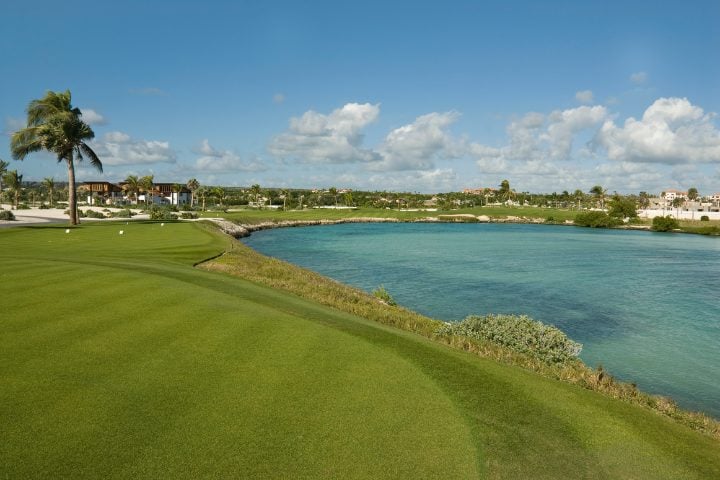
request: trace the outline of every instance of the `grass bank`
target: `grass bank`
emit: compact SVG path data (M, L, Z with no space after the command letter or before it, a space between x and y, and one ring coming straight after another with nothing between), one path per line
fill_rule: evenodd
M192 268L192 264L227 250L214 264L253 262L253 252L197 223L87 224L65 233L65 227L12 228L0 232L0 253L3 306L0 318L0 464L8 478L654 478L717 478L720 474L720 443L655 413L520 369L453 349L418 335L234 275ZM261 268L283 279L286 266L256 259Z

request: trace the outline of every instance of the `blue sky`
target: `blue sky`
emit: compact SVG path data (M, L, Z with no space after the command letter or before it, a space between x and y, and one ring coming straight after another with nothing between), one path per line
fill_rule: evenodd
M0 136L0 158L10 160L9 133L23 126L26 104L49 90L72 90L74 105L81 108L97 134L93 146L106 167L103 175L80 166L78 179L120 181L130 174L154 174L156 181L184 182L194 176L204 184L350 188L434 192L498 185L506 177L518 191L588 190L596 183L619 193L697 187L702 194L720 191L720 66L720 1L599 1L379 2L373 1L260 2L164 1L89 2L71 1L3 5L0 20L0 113L4 135ZM66 178L66 169L44 154L35 154L22 162L10 161L27 179Z

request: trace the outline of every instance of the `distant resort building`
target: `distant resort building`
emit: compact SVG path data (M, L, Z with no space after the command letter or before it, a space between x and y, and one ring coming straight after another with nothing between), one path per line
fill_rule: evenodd
M119 204L148 203L159 205L176 205L189 204L191 201L191 192L185 185L170 183L154 183L152 190L145 192L138 192L137 199L124 188L126 184L122 182L117 184L104 181L94 181L89 182L83 182L78 189L79 193L87 195L87 205L104 205Z
M491 188L487 187L489 188L485 188L469 189L470 188L463 189L462 193L466 194L477 195L485 195L497 191L493 188Z
M680 198L686 200L689 198L687 192L680 191L675 189L670 189L663 192L663 197L667 202L671 202L677 198Z

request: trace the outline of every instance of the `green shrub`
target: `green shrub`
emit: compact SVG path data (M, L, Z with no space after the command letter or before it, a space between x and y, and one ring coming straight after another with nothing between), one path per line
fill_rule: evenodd
M194 219L198 218L198 217L197 213L188 211L184 211L180 213L180 218L185 219Z
M709 216L705 215L702 215L700 219L700 221L710 221Z
M438 335L459 335L500 345L517 352L535 357L548 364L564 363L575 359L582 349L582 345L570 339L560 330L554 327L535 320L525 315L496 315L491 314L484 316L469 316L461 322L451 323L445 325L438 330Z
M112 218L129 218L133 216L134 215L132 211L128 209L124 209L111 213Z
M89 209L84 212L84 217L89 218L101 219L106 218L104 214L101 212L96 211L91 209Z
M667 216L663 217L658 216L653 218L652 227L650 228L654 231L665 232L680 228L679 222L671 216Z
M150 220L175 220L179 217L170 210L170 209L162 207L154 207L150 209Z
M610 228L622 224L622 220L609 216L606 212L600 211L590 211L586 212L582 212L577 214L574 221L575 225L594 228Z
M39 209L48 209L51 207L47 204L43 203L39 206Z
M373 291L373 295L377 298L382 302L388 305L393 306L397 305L397 304L391 295L386 290L382 284L378 288Z
M26 210L30 209L30 206L26 203L20 203L16 208L16 210Z
M12 211L6 210L0 210L0 220L6 220L11 221L15 220L15 217Z

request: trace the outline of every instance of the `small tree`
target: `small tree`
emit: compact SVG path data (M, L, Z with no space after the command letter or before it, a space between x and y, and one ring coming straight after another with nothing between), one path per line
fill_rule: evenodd
M635 201L630 198L620 196L620 195L615 194L609 203L609 216L612 217L621 219L626 218L637 218L638 215Z
M653 218L652 226L652 230L660 232L665 232L680 228L679 227L679 222L673 217L668 215L664 217L659 216Z

